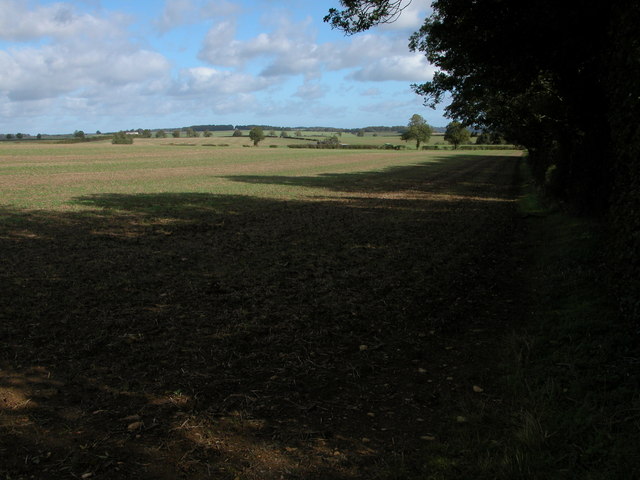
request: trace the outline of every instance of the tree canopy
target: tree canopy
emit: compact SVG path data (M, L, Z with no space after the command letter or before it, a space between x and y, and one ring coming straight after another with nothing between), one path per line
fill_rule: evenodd
M254 146L257 146L259 142L263 140L265 136L263 129L260 127L254 127L250 130L249 135L250 139L254 142Z
M426 105L433 106L447 98L446 116L465 125L487 130L527 149L532 173L540 185L552 178L554 191L563 203L586 213L609 216L616 231L616 251L623 269L627 266L628 274L619 276L637 287L628 296L633 302L626 308L640 318L640 286L631 266L639 264L640 236L640 132L637 126L640 115L640 56L640 3L633 0L613 0L609 2L583 2L579 0L519 2L500 0L437 0L432 3L433 12L409 39L410 49L424 54L437 71L431 81L412 86L417 93L424 96ZM331 9L324 20L349 35L366 30L376 25L394 21L408 2L392 0L341 0L342 10Z
M324 18L324 21L330 23L333 28L338 28L349 34L357 33L368 29L380 23L393 23L400 15L405 8L409 5L410 1L404 0L376 0L370 1L344 0L340 2L345 9L341 11L332 7Z
M516 3L499 0L435 0L432 13L409 39L409 49L424 53L428 61L437 68L432 80L412 86L417 93L424 96L426 105L434 106L447 97L451 99L445 110L448 117L465 125L489 130L505 136L506 140L526 147L537 179L543 181L547 168L557 167L563 198L586 210L600 210L608 204L613 172L611 159L608 117L611 106L608 94L610 58L614 40L632 44L637 32L622 40L616 33L627 9L639 9L629 0L619 0L598 5L571 0L560 2L549 0ZM331 9L324 20L348 34L366 30L375 25L394 21L409 2L392 0L342 0L342 10ZM630 78L625 83L631 87Z
M460 122L456 121L452 121L447 125L446 130L444 136L444 140L450 143L454 146L454 149L457 149L459 145L469 142L470 138L470 134L469 130L464 127Z

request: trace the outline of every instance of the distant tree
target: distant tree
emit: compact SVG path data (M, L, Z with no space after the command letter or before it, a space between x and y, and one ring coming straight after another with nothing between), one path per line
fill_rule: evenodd
M129 135L128 135L123 131L119 131L113 135L112 142L112 144L132 144L133 142L133 136Z
M152 133L151 130L147 129L144 129L140 134L142 138L150 138L152 137Z
M432 132L432 128L428 125L423 117L415 113L410 119L407 128L401 136L401 139L405 141L412 140L416 140L416 149L419 149L421 143L426 142L430 139Z
M13 134L8 133L7 135L6 133L5 139L9 140L13 139Z
M102 134L100 130L97 130L96 133L96 135L102 135Z
M41 140L42 138L42 136L39 132L36 137L37 140Z
M269 135L269 136L274 137L276 136L276 132L274 130L270 130Z
M206 130L203 135L204 137L208 138L213 136L213 133L211 131L207 130Z
M25 136L21 133L17 133L16 136L17 139L21 139Z
M333 147L337 147L341 143L336 135L332 135L332 136L326 138L320 142L319 143L319 144Z
M243 135L242 131L238 129L235 129L232 135L234 137L242 137Z
M181 134L180 130L175 130L172 132L172 136L175 138L180 138Z
M444 137L444 140L447 141L453 145L455 150L460 145L469 142L470 138L470 133L468 129L464 128L460 122L456 121L452 121L447 125Z
M280 132L280 137L282 138L286 137L286 133L284 130Z
M193 138L198 137L198 133L192 128L188 128L186 131L186 136L189 138Z
M302 137L302 132L300 130L296 130L298 131L295 131L295 136L298 137Z
M74 137L79 139L83 139L85 138L85 134L84 131L80 130L76 130L74 133Z
M261 127L254 127L249 131L249 136L253 142L255 147L256 146L257 146L259 142L263 140L265 137L263 130Z
M365 135L365 131L362 129L361 129L357 131L356 135L359 137L364 137Z
M166 138L167 136L166 132L163 130L158 130L156 133L156 138Z

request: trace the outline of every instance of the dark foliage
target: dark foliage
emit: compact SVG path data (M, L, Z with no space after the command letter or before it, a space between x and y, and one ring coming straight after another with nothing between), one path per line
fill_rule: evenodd
M195 131L200 131L204 132L209 131L229 131L234 130L234 126L229 124L230 125L196 125L189 127Z
M446 114L468 126L501 133L508 142L525 146L535 180L564 204L582 213L611 216L614 222L620 270L630 272L622 276L635 286L627 290L626 310L637 317L639 304L637 282L631 272L637 272L640 247L640 171L637 160L640 153L640 135L637 125L640 114L638 78L640 74L640 32L637 27L640 16L637 2L622 0L596 4L571 0L560 2L548 0L514 3L501 0L438 0L433 3L434 12L410 39L410 49L421 52L439 69L430 82L414 86L415 91L424 96L427 105L433 106L450 94L451 102L446 108ZM324 20L350 34L387 21L399 13L397 1L340 1L345 10L340 13L333 8Z
M612 106L608 113L607 120L610 126L611 138L614 155L612 209L613 230L612 255L617 259L619 284L618 289L624 313L629 317L635 319L640 328L640 278L638 274L640 270L640 131L637 124L640 117L640 85L637 80L640 76L640 41L637 28L640 23L640 4L632 2L625 2L613 9L615 21L612 25L612 45L607 78L608 103Z

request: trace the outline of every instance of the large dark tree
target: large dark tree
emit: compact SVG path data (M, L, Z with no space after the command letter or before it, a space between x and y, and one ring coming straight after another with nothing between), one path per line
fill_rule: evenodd
M452 100L445 110L448 116L467 125L486 129L526 148L534 176L543 185L552 186L558 196L584 212L607 214L613 221L615 239L611 253L618 258L618 278L626 285L625 308L630 317L640 318L640 285L637 272L640 267L640 117L640 3L635 0L613 0L606 2L586 2L575 0L536 0L524 2L509 0L436 0L433 4L433 13L410 39L409 47L424 54L438 70L431 81L413 86L415 91L425 97L425 103L432 106L447 97ZM408 2L389 0L341 0L342 10L332 9L324 20L351 35L381 23L394 21Z
M528 147L536 176L541 181L550 167L554 165L561 194L587 210L606 206L610 189L611 165L602 159L609 157L606 86L604 82L612 23L612 2L595 4L574 0L538 0L531 2L516 2L505 0L438 0L433 3L434 12L410 39L409 45L412 50L423 52L438 69L432 81L414 86L415 91L425 97L426 103L433 106L448 94L452 101L446 108L447 115L466 124L504 134L511 141ZM331 9L325 20L351 34L395 19L409 2L385 0L357 1L342 1L343 10Z

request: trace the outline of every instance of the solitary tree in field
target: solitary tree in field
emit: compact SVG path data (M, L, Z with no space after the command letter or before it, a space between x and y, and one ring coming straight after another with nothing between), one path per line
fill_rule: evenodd
M416 149L420 149L420 144L429 140L432 134L432 130L423 117L417 114L414 114L409 121L407 130L402 134L401 139L406 141L411 140L416 140Z
M456 121L452 121L447 125L444 137L444 140L454 145L454 149L457 149L459 145L469 142L470 138L470 133L468 129L464 128L460 122Z
M175 130L172 132L172 136L175 138L180 138L181 133L180 130Z
M253 142L255 147L256 146L257 146L259 142L263 140L265 137L265 135L262 128L260 127L254 127L249 131L249 136Z
M239 137L243 136L243 134L241 130L237 129L233 132L232 136L235 137Z
M167 136L166 132L163 130L158 130L156 133L156 138L166 138Z
M206 130L203 135L204 137L208 138L213 136L213 133L211 131L207 130Z

